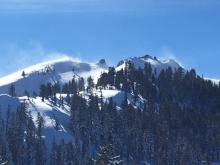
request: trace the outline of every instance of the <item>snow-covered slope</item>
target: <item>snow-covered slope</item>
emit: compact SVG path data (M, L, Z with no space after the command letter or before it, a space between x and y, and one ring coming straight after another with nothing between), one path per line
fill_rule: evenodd
M52 140L51 142L51 138L56 140L57 141L63 140L67 142L71 141L72 137L72 136L69 130L69 107L66 105L63 107L56 106L48 100L46 100L42 102L41 98L37 97L38 98L32 98L28 100L27 99L28 109L31 115L36 126L37 115L38 111L40 113L44 120L45 121L44 126L43 133L47 146L51 146ZM55 126L58 125L58 127Z
M4 121L6 121L8 110L11 112L16 112L17 108L21 105L21 103L25 101L27 106L27 110L31 113L30 114L36 126L38 124L36 123L38 111L43 118L45 122L43 131L43 135L46 143L50 148L52 141L53 137L56 141L59 141L63 139L64 141L69 142L72 138L70 131L68 131L69 127L69 107L66 105L63 107L56 106L49 101L50 100L44 100L46 101L42 102L41 98L37 97L38 98L31 98L29 99L25 97L12 97L8 95L4 94L0 96L0 111ZM58 127L57 129L56 124L57 122Z
M151 64L153 71L155 70L158 75L162 69L166 69L170 67L174 71L180 67L181 67L177 62L171 59L165 60L159 60L155 57L151 57L150 55L144 55L146 56L138 57L134 57L123 60L119 62L116 68L117 72L125 67L125 62L130 62L135 65L134 66L136 69L141 68L143 69L145 65L146 62Z
M101 73L107 70L108 66L106 65L105 61L101 60L98 64L86 63L80 62L68 57L57 60L51 61L50 61L38 64L22 70L14 73L2 78L0 78L0 93L8 93L8 91L10 84L14 84L16 89L16 94L19 96L23 95L24 91L26 90L31 94L34 92L38 93L40 85L49 82L54 83L56 82L65 83L69 81L73 78L74 74L76 77L82 77L86 80L89 76L93 77L95 82L96 82ZM27 76L23 77L22 75L23 70Z
M6 121L8 110L9 108L11 112L16 112L18 106L20 106L22 102L25 102L27 106L27 109L37 127L37 120L38 112L43 117L44 121L43 135L47 147L51 147L53 141L50 139L53 139L59 142L63 139L66 143L67 142L71 141L74 136L70 130L69 124L70 118L70 108L64 100L64 106L60 106L59 101L55 106L52 101L45 99L43 103L40 97L32 98L33 97L27 98L26 96L20 97L12 97L3 93L0 97L0 112L4 120ZM102 93L103 99L106 100L112 97L116 104L118 109L121 103L124 98L124 92L117 90L103 90ZM143 107L144 99L139 98L134 106ZM90 94L84 91L80 93L82 97L88 100ZM128 94L128 102L131 103L133 98L132 94ZM61 95L65 101L66 94L61 94L57 94L58 100ZM99 91L94 91L94 94L100 97L102 92Z

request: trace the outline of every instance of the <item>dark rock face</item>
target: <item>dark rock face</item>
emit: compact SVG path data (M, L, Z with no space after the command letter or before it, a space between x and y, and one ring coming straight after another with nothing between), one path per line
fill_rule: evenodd
M152 59L152 56L148 55L145 55L140 58L148 59Z
M106 65L106 63L105 59L101 59L99 62L99 64Z

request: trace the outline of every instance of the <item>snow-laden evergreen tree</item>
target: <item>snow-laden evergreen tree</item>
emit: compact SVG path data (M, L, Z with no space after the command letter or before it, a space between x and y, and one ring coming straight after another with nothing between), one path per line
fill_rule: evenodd
M121 157L115 154L115 153L112 145L104 145L106 146L101 146L98 153L97 154L95 160L94 159L95 165L123 165L123 161L119 158Z
M37 128L36 132L37 138L36 136L35 151L35 164L38 165L45 165L46 163L46 155L47 157L46 147L44 141L44 139L42 137L42 130L44 126L44 120L42 116L41 116L39 112L38 111L37 120Z
M6 161L7 161L6 156L7 152L6 154L6 143L5 130L4 119L2 117L1 106L0 109L0 162L3 163Z
M50 155L50 165L57 165L58 163L57 164L58 160L57 146L55 140L53 137L53 141Z
M14 111L13 113L10 113L9 116L8 126L6 134L8 143L9 150L11 154L13 161L16 165L17 162L17 148L15 147L19 144L16 144L17 140L16 142L17 137L16 130L16 119Z
M89 78L88 76L87 83L87 92L91 92L92 90L95 86L93 78L90 76Z
M79 79L78 77L78 90L80 91L84 91L85 89L85 85L84 78L80 77Z
M34 164L35 159L35 155L33 151L35 151L35 147L36 139L35 140L36 131L35 126L31 117L28 117L27 122L27 127L26 131L25 140L26 144L25 142L26 158L26 164Z

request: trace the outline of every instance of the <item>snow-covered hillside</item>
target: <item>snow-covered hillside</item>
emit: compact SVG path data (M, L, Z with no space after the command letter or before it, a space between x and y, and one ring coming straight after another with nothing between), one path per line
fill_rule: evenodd
M27 106L27 109L31 116L35 124L36 125L37 125L36 120L37 122L37 114L40 113L40 114L43 118L45 122L43 131L43 135L47 146L51 146L52 142L51 138L57 140L55 141L59 141L62 139L67 142L70 141L72 136L68 130L69 126L69 107L65 105L63 107L55 106L48 100L42 101L40 97L35 98L19 97L12 97L8 95L4 94L0 96L0 107L1 107L0 111L3 118L6 121L8 111L12 112L16 112L17 109L21 104L24 100ZM57 125L59 127L56 127L56 123Z
M45 99L43 102L40 97L32 98L33 97L27 98L26 96L20 97L12 97L6 94L0 94L0 111L3 118L6 121L8 110L11 112L15 112L20 105L25 102L27 106L27 109L37 127L37 118L38 112L43 117L45 124L44 122L43 136L45 140L47 147L51 147L53 141L50 139L54 139L58 142L63 139L66 143L67 142L71 141L73 136L69 129L70 113L70 108L64 100L64 106L60 106L59 101L55 106L52 101ZM120 105L124 98L124 92L117 90L102 90L102 95L105 102L108 98L112 98L117 105L118 109L120 109ZM134 106L143 107L144 99L139 98ZM84 98L88 100L90 94L84 91L79 94ZM58 101L61 95L65 101L67 94L57 94ZM133 97L130 93L128 96L128 102L132 102ZM101 96L101 91L94 91L94 95Z
M57 142L64 138L64 141L70 141L74 137L69 129L70 112L70 108L64 100L64 106L60 106L58 102L55 106L51 100L45 99L43 102L40 97L33 98L33 97L28 98L25 96L23 96L25 90L31 94L34 92L39 93L40 85L50 82L51 84L58 82L62 84L72 80L73 76L78 77L82 77L86 80L89 76L93 77L95 83L96 83L101 73L107 71L108 67L105 62L105 60L100 60L97 64L79 62L71 58L63 58L58 60L50 61L38 64L19 71L2 78L0 78L0 109L4 118L6 119L7 109L10 109L10 111L16 111L17 108L24 100L27 105L28 110L33 119L33 120L36 125L37 116L38 112L42 116L45 122L45 126L43 130L43 135L47 146L51 146L52 140L50 139L54 138ZM139 67L143 68L145 62L150 62L158 71L162 69L171 66L176 69L179 65L173 61L165 62L161 62L156 59L149 57L145 56L140 58L130 58L137 68ZM116 104L118 110L120 110L120 106L124 98L125 94L123 91L117 90L102 90L102 92L94 89L93 94L103 98L106 102L109 98L113 98L113 100ZM132 93L127 95L128 103L131 103L135 107L143 108L145 100L140 96L134 104L133 101L133 97ZM12 97L7 95L9 88L11 84L15 85L16 93L17 97ZM81 90L80 95L88 101L90 93ZM65 94L57 94L58 101L60 96L61 95L65 101L67 95ZM121 63L120 65L115 68L118 70L123 68L124 64ZM25 75L22 74L24 70Z
M86 63L80 62L68 57L57 60L51 61L50 61L38 64L22 70L14 73L2 78L0 78L0 93L8 93L9 85L14 84L16 89L16 93L19 97L23 95L25 90L26 90L31 94L34 92L38 93L40 85L49 82L53 83L58 82L62 84L67 82L71 80L75 74L76 77L82 77L86 80L89 76L92 76L95 82L96 82L101 73L107 71L108 67L105 62L106 61L100 60L100 62L95 64L90 63ZM23 70L25 74L25 76L22 76L22 75Z
M170 67L171 67L173 71L174 71L180 67L181 67L177 62L171 59L163 60L159 60L155 57L153 57L149 55L144 55L146 56L138 57L134 57L123 60L119 62L116 68L117 72L118 71L125 67L125 62L130 62L135 65L134 66L136 69L141 68L143 69L145 65L146 62L151 64L153 71L155 70L158 75L162 69L166 69Z

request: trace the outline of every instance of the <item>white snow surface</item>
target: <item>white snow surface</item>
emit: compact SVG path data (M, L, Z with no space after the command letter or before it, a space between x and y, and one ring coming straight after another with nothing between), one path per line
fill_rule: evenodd
M36 121L38 112L40 113L44 120L44 127L43 134L46 142L50 147L53 138L58 142L63 139L63 140L67 142L71 141L72 137L72 136L69 130L69 121L70 115L69 110L70 110L68 106L61 107L53 105L53 103L46 99L43 103L40 97L36 97L38 98L31 98L27 101L28 105L28 109L31 113L33 120L35 123L35 125L37 125ZM56 127L56 121L58 124L58 130Z
M58 60L50 61L42 63L35 65L32 66L11 74L7 76L0 78L0 93L8 93L9 85L14 84L16 89L16 93L19 97L23 95L25 90L26 90L31 94L34 92L39 93L39 89L40 85L49 82L53 84L57 82L59 82L62 84L72 80L74 74L76 78L80 77L84 78L86 83L87 78L91 75L94 80L96 83L101 73L106 71L108 70L108 66L107 65L91 63L85 63L77 61L69 57L65 57L67 58L62 58ZM27 76L23 77L22 78L22 74L23 70Z
M35 124L35 126L37 126L36 119L37 121L37 117L38 111L44 120L43 136L45 140L47 147L49 147L52 145L53 139L58 142L63 139L63 140L67 142L71 141L72 137L72 136L69 130L69 121L70 117L69 112L70 108L66 105L63 107L56 106L52 104L49 100L42 101L40 97L35 98L19 97L12 97L8 95L2 94L4 95L0 95L0 111L3 118L6 121L8 110L9 108L11 113L12 112L16 112L18 106L20 106L21 102L26 102L28 110ZM58 124L58 128L56 128L56 120Z
M145 63L150 63L154 72L154 69L158 75L162 69L166 69L170 67L173 71L174 71L180 67L181 67L176 61L171 59L165 60L158 60L157 58L149 56L150 55L146 55L142 57L134 57L130 58L120 61L116 68L116 71L118 71L125 68L125 62L131 62L137 70L138 69L140 68L143 69L145 65Z
M211 80L214 84L219 85L220 81L220 80L211 78L204 78L207 80Z

